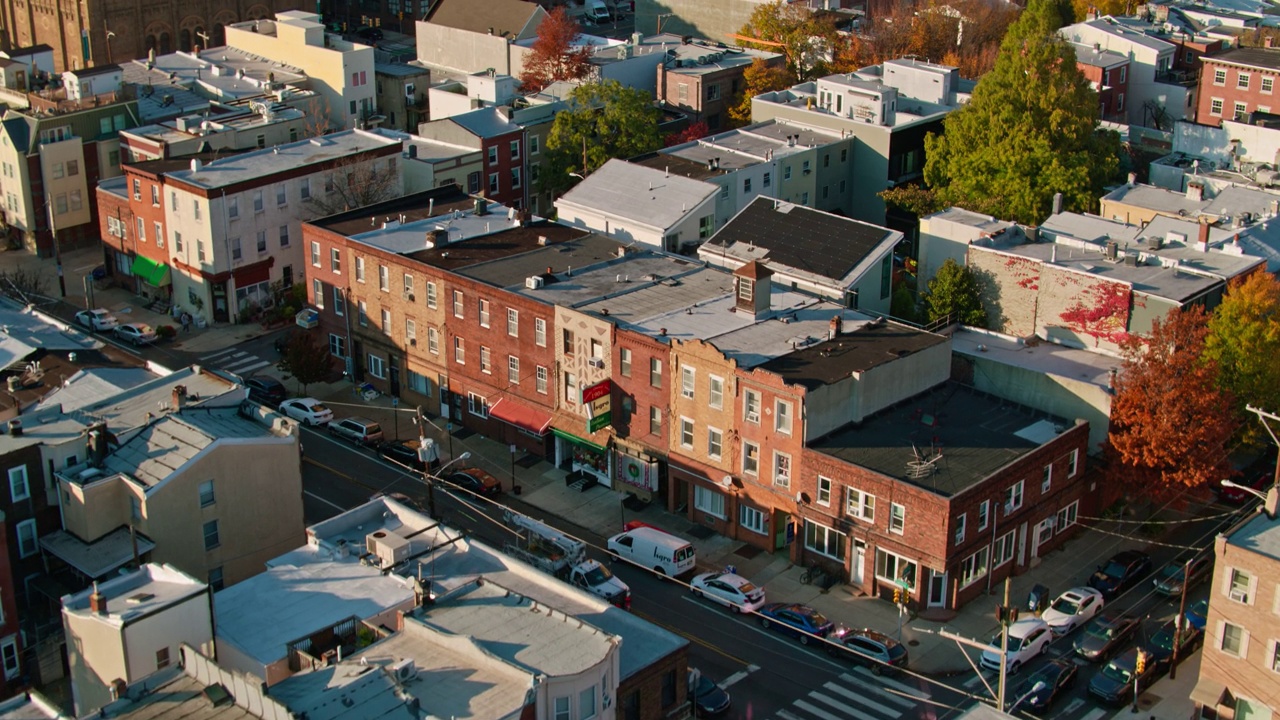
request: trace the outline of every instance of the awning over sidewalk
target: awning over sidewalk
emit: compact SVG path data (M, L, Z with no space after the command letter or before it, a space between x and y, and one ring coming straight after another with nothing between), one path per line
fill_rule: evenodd
M534 408L509 398L501 398L489 410L489 416L538 435L545 435L552 421L551 413Z
M100 578L132 561L134 557L133 539L127 528L120 528L91 543L86 543L64 530L59 530L40 538L40 545L48 553L62 560L89 579ZM154 542L139 534L136 538L138 555L143 556L155 548Z
M1227 686L1223 682L1202 675L1190 694L1190 699L1202 706L1214 708L1222 704L1227 693Z
M556 436L573 443L585 446L602 452L608 449L603 446L591 441L562 430L558 428L552 428L552 433Z
M171 270L167 264L159 263L144 256L139 255L134 258L131 268L131 273L141 278L149 284L159 287L171 284Z

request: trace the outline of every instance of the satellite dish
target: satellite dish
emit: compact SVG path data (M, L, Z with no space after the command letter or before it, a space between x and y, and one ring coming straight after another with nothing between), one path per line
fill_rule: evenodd
M733 477L730 475L726 475L719 483L722 488L728 489L733 486Z

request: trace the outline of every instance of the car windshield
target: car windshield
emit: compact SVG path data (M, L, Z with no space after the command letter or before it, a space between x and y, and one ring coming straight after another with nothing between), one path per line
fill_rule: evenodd
M1179 565L1177 566L1167 566L1161 569L1161 575L1162 579L1171 580L1180 580L1183 573L1183 566Z
M706 676L704 675L699 677L695 691L698 696L704 696L714 691L718 687Z
M1131 681L1133 676L1130 670L1113 662L1107 665L1102 671L1103 675L1113 680L1123 683L1127 683Z
M1008 646L1007 648L1009 652L1016 652L1021 644L1021 639L1020 639L1011 635L1008 638ZM998 650L1000 649L1002 642L1002 634L996 634L993 638L991 644L992 647Z
M612 572L607 568L602 565L592 570L587 572L585 576L588 584L593 586L605 583L614 577Z
M1119 578L1124 576L1126 572L1126 566L1116 562L1111 562L1106 567L1103 572L1106 576L1113 578Z
M1115 628L1109 621L1100 621L1090 624L1086 629L1086 634L1093 637L1104 639L1109 639L1115 634Z
M1054 610L1069 615L1073 615L1077 613L1079 609L1079 602L1065 597L1061 597L1054 602L1050 607Z

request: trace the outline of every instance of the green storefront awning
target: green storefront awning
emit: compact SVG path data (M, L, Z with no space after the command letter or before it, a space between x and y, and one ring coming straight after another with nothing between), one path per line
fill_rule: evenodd
M131 273L141 278L146 282L154 286L160 287L171 284L171 274L170 267L166 264L156 262L144 256L139 255L134 258L131 268Z
M554 435L571 442L589 447L599 451L605 451L606 448L595 443L554 427L550 429Z

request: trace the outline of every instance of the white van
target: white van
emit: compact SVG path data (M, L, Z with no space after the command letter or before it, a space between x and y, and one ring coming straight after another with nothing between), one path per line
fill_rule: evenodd
M696 552L692 545L686 541L655 528L640 526L614 536L609 539L607 545L608 549L614 556L671 577L676 577L694 569L696 561Z
M587 14L589 19L596 24L603 24L612 20L612 15L604 0L590 0Z

